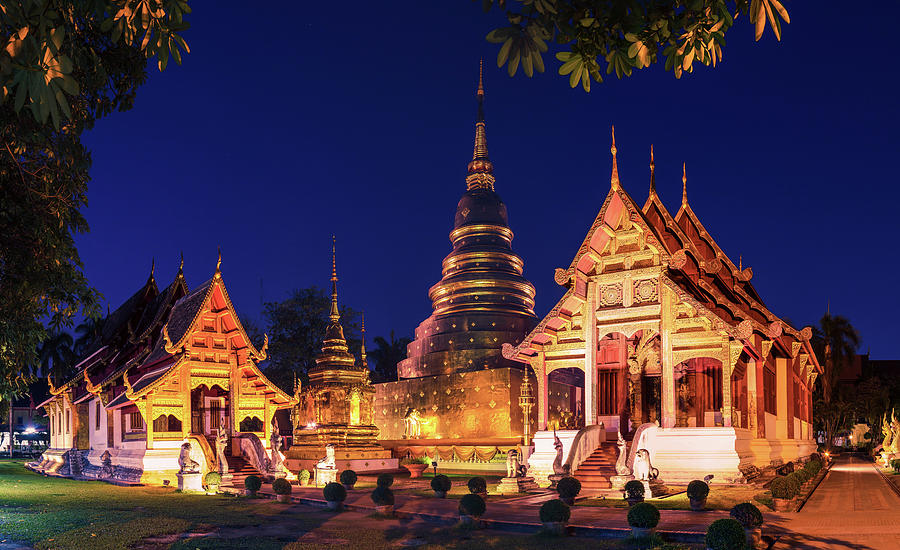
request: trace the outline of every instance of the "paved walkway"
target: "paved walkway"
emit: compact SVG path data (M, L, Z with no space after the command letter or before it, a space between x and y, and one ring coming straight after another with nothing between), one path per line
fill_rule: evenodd
M764 533L778 533L782 534L772 550L801 549L816 549L895 550L900 549L900 499L876 470L873 463L851 456L841 456L799 513L767 517Z

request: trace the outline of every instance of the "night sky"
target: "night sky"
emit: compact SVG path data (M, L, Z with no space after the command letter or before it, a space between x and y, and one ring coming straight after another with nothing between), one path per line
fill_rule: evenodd
M262 301L282 300L294 288L329 285L331 233L337 236L340 301L366 313L369 335L410 335L431 310L426 290L440 279L440 262L450 249L448 235L472 150L478 58L485 56L487 137L499 194L507 204L516 252L525 259L525 274L537 288L537 314L547 313L564 291L552 281L554 267L567 267L610 189L609 127L615 123L621 183L640 206L647 197L649 146L655 145L658 193L674 216L681 201L681 163L686 161L690 204L725 253L754 269L754 285L770 310L801 327L816 322L827 308L852 320L873 358L897 358L900 215L896 162L900 153L897 54L893 39L900 14L898 3L785 2L792 20L779 44L770 31L756 44L749 22L740 18L727 37L723 63L714 69L701 66L678 81L659 64L620 81L613 74L587 94L555 73L560 62L545 56L546 72L531 79L496 69L496 45L485 43L484 34L505 21L499 11L484 16L478 2L457 1L319 2L270 6L264 13L238 2L196 3L186 38L193 53L161 74L154 68L132 111L110 115L84 140L94 156L87 217L92 231L76 239L88 278L114 309L145 281L153 256L160 287L172 281L183 249L187 281L192 288L214 274L217 245L222 247L224 280L240 313L259 319Z

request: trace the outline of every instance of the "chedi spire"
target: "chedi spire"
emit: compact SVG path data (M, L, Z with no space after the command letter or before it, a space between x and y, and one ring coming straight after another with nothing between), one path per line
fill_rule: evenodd
M494 190L493 166L489 158L486 136L486 126L483 105L485 93L483 83L483 59L482 59L479 72L479 80L476 95L478 107L475 129L475 140L472 160L468 164L468 173L466 178L467 190L480 189Z

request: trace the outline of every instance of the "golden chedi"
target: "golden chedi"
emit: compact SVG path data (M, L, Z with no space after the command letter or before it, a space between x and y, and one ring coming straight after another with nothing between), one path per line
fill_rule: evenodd
M286 464L290 470L296 472L302 469L313 470L317 462L326 456L326 446L331 445L335 447L335 461L338 470L350 469L361 471L396 469L398 460L390 458L390 452L376 444L378 429L373 422L374 388L370 382L363 342L360 361L350 352L341 325L337 297L337 275L333 246L332 271L332 291L330 317L320 354L316 358L316 366L309 371L309 383L305 388L294 387L298 404L293 412L293 444L286 456Z

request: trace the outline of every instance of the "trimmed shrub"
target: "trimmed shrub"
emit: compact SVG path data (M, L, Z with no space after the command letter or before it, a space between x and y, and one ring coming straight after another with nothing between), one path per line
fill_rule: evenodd
M447 492L451 490L452 485L451 481L449 477L443 474L437 474L431 481L431 487L434 491L443 492Z
M890 461L890 465L893 470L897 473L900 473L900 459L894 459Z
M736 520L746 529L754 529L760 527L763 523L763 516L759 509L750 502L738 504L731 509L730 514L731 517Z
M627 519L630 526L640 528L654 528L658 525L660 518L660 514L657 508L651 504L646 502L642 502L636 504L630 508L627 515Z
M573 477L566 477L558 481L557 486L557 491L560 497L566 499L574 499L580 492L582 487L580 481Z
M570 507L559 499L554 499L545 502L541 507L539 513L541 522L545 523L550 522L568 522L571 514Z
M820 454L818 452L814 452L809 456L809 460L812 461L817 461L821 463L822 462Z
M645 490L643 483L637 480L631 480L626 483L624 487L624 491L627 499L628 498L634 499L639 498L644 498Z
M245 489L252 492L256 492L261 488L262 484L262 479L255 475L250 475L245 478L244 485Z
M425 456L417 458L409 457L405 458L400 461L400 465L404 465L421 464L430 465L431 461L428 457Z
M790 499L797 495L798 489L795 484L790 482L785 476L775 477L771 483L770 488L773 498Z
M378 476L376 483L377 487L384 487L388 488L391 487L394 481L394 477L390 474L385 473Z
M371 498L374 503L379 506L394 505L394 495L391 489L387 487L380 486L375 488L371 494Z
M812 478L812 474L805 468L801 468L796 470L792 475L797 477L801 484L805 483Z
M459 513L462 515L468 515L477 518L484 514L486 507L484 499L478 495L473 493L465 495L460 499L459 508Z
M340 483L330 482L323 487L323 495L326 501L337 502L342 502L346 499L347 493L346 489Z
M819 460L811 460L804 465L803 469L810 473L813 477L818 474L822 467L822 462Z
M795 495L800 493L803 482L801 478L797 472L793 472L786 476L785 476L789 483L791 483L796 486Z
M222 478L220 473L213 471L207 473L204 479L206 485L221 485Z
M273 492L277 495L290 495L292 492L292 486L286 479L282 478L278 478L273 481L272 486Z
M481 477L472 477L467 483L468 488L472 494L486 493L487 489L485 479Z
M712 550L744 550L746 542L746 537L743 526L735 519L728 518L715 520L708 528L705 540L707 547Z
M298 473L298 477L299 481L304 482L308 482L311 476L311 474L308 470L304 469Z
M694 500L702 500L706 499L709 493L709 488L708 484L700 480L694 480L689 483L686 493L689 499Z
M349 485L352 486L356 484L358 479L358 476L355 471L347 469L341 472L340 477L340 482L345 485Z

